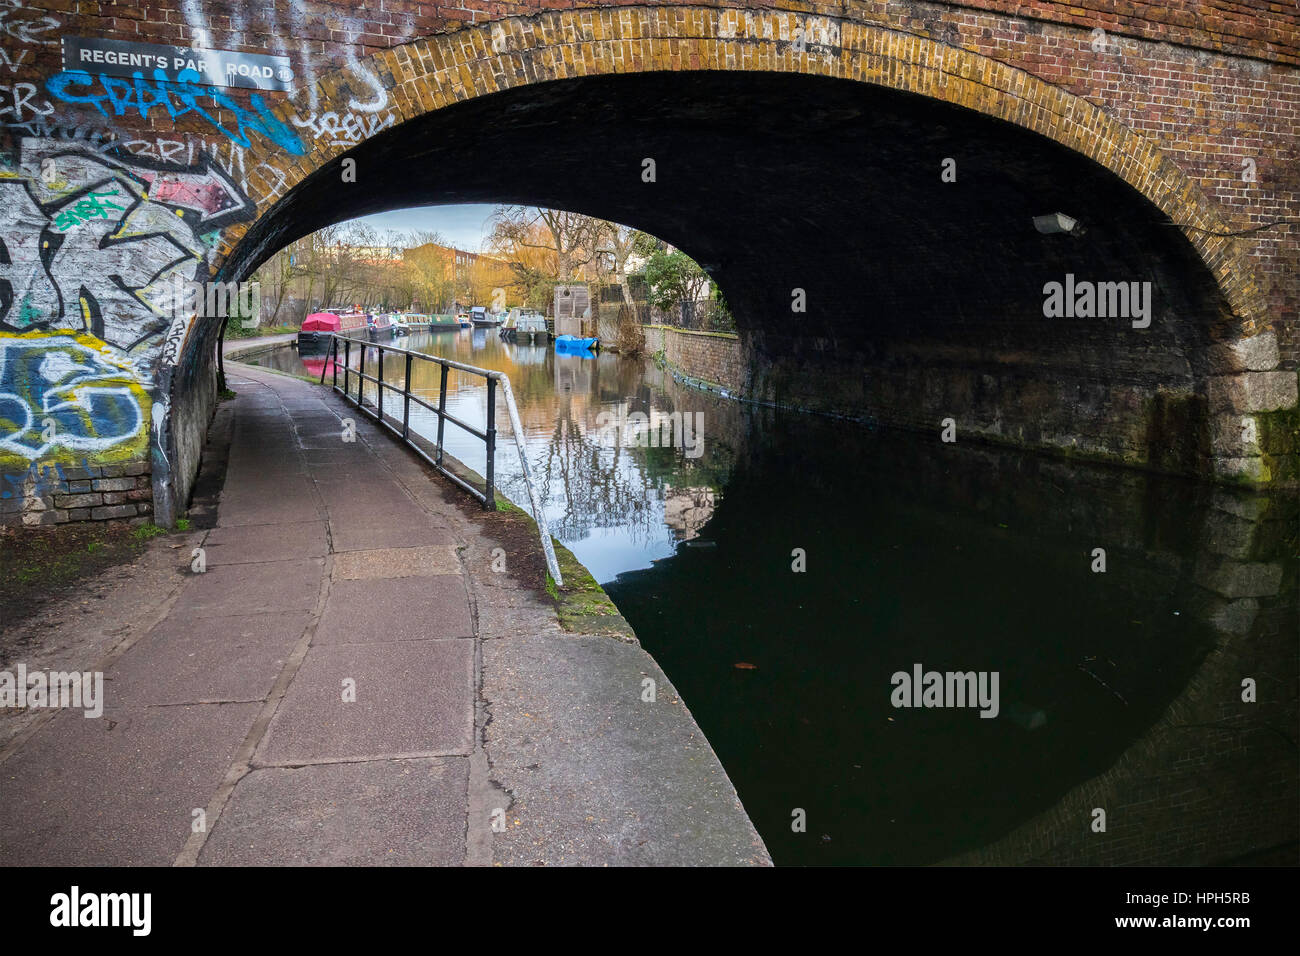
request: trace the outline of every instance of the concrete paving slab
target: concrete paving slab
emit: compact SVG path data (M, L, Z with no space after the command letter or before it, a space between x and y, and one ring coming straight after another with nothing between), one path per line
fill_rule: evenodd
M327 430L298 430L297 435L299 444L305 450L320 450L329 451L342 444L347 444L342 437L343 426L341 424L334 428Z
M249 490L228 497L223 494L220 504L220 524L227 526L258 524L291 523L318 520L322 515L314 494L298 494L273 491L255 492Z
M416 515L427 514L415 501L403 492L386 469L376 462L368 466L351 468L348 475L317 478L316 484L323 500L329 500L333 517L345 519L351 516L368 516L391 514Z
M329 480L317 480L316 487L321 500L335 517L341 517L403 512L414 515L421 513L421 509L407 498L399 497L391 478L379 465L375 464L367 467L350 466L346 475L332 475Z
M81 866L170 865L191 834L192 809L205 808L251 727L260 705L250 703L137 709L120 714L120 719L85 719L78 713L62 713L0 767L0 865L54 865Z
M241 465L250 461L264 461L269 468L281 468L290 464L297 464L297 455L292 453L286 456L285 451L293 452L296 448L295 436L291 429L281 434L265 435L259 434L256 439L241 437L237 431L232 437L231 459Z
M364 443L359 442L349 443L340 442L337 447L317 448L310 448L302 449L301 453L304 460L311 464L331 464L358 461L372 462L376 459Z
M347 643L355 644L473 637L473 628L464 584L459 574L391 579L369 579L333 582L313 643L322 645Z
M359 580L436 575L459 575L462 571L455 544L418 547L346 552L336 556L332 575L334 580Z
M311 521L254 525L222 526L211 530L204 542L209 570L224 565L279 561L324 556L328 551L326 523L322 520Z
M312 646L275 714L254 761L256 765L289 765L389 757L466 755L470 752L473 721L472 642L452 640L358 645ZM355 680L355 702L343 703L343 680Z
M288 469L266 468L250 463L238 471L229 471L223 487L223 500L256 499L271 495L282 497L308 496L314 492L315 484L305 466L298 470Z
M225 486L236 490L246 481L261 483L286 483L301 482L309 477L309 470L305 463L297 459L293 454L285 454L280 461L268 462L264 456L244 456L228 463Z
M269 488L282 495L304 494L316 487L309 466L297 459L291 451L282 450L281 460L273 462L263 459L249 460L237 469L229 469L222 490L229 497L246 492L260 492Z
M227 565L213 568L202 574L194 574L178 601L177 613L197 618L278 611L313 610L316 606L324 573L324 561L318 558L260 564Z
M638 646L598 637L552 634L518 634L513 640L483 642L483 697L491 704L485 739L493 780L515 796L508 831L492 835L496 862L518 865L646 865L669 866L770 864L770 859L722 766L670 682L650 656ZM642 681L648 676L657 682L656 703L642 702Z
M347 512L340 516L332 509L330 517L332 547L335 552L454 544L454 536L439 522L421 512L371 514Z
M236 427L232 436L231 453L238 458L246 458L264 456L271 458L278 447L282 452L285 447L293 447L294 432L292 428L276 429L243 429Z
M308 432L318 432L322 434L330 434L337 438L341 436L344 429L340 416L334 414L320 404L310 406L294 405L285 409L291 418L293 426L300 434Z
M293 428L287 427L281 429L259 428L251 429L236 427L233 436L232 453L241 458L264 455L272 456L277 448L282 450L287 447L293 447L295 434Z
M270 692L291 651L312 619L307 611L286 613L279 610L271 613L192 619L182 613L169 616L118 660L106 675L105 714L114 719L122 708L164 704L263 700Z
M440 866L461 864L463 856L469 761L464 756L317 765L294 768L266 768L253 771L240 781L199 857L199 865L240 866L291 865Z

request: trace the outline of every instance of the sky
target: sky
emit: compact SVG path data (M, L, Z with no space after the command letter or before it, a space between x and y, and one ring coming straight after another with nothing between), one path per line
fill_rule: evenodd
M447 240L448 244L464 251L478 252L489 227L487 222L495 207L491 205L466 204L461 205L414 207L366 216L358 220L383 233L389 229L404 234L415 230L438 232Z

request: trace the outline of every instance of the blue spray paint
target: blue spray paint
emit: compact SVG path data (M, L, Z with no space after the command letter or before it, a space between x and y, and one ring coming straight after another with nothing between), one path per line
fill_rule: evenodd
M293 155L304 155L306 150L298 135L272 114L259 94L251 95L252 112L216 86L198 84L199 74L193 69L182 70L174 82L161 69L155 70L152 84L137 70L131 80L99 74L94 76L84 71L64 71L48 79L45 86L52 96L66 103L89 104L105 116L125 116L131 110L145 120L156 107L165 110L173 121L190 113L200 115L215 129L241 147L250 147L249 132L259 133ZM236 127L232 132L198 103L200 97L209 98L216 108L229 110L235 117Z

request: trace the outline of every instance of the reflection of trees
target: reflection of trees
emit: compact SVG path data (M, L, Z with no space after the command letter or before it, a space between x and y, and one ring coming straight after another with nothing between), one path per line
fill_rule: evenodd
M552 517L552 532L566 542L587 538L597 528L619 528L638 546L661 536L662 517L654 502L662 497L658 492L663 482L651 479L641 463L625 448L600 446L593 431L588 432L587 422L576 413L578 409L588 410L587 403L575 401L573 395L563 394L557 397L555 422L539 453L534 458L530 442L530 466L541 482L541 490L544 502L553 502L558 494L563 494L564 512L558 517ZM527 496L521 478L516 480L520 493Z
M524 424L534 439L530 443L530 463L548 503L563 493L564 512L556 517L548 510L554 533L564 541L581 540L599 528L617 528L639 547L670 532L676 541L693 537L711 509L733 466L739 442L742 412L734 405L726 406L694 390L686 393L670 380L656 387L646 380L646 366L634 360L592 361L590 394L552 393L547 401L532 404ZM711 403L705 417L712 425L704 456L698 459L685 459L680 448L601 443L596 426L597 415L622 401L630 412L690 413L701 408L701 402ZM681 498L671 506L683 513L671 521L666 513L668 497ZM514 478L517 490L505 484L506 494L527 496L521 480ZM546 431L538 426L549 411L555 416ZM540 453L531 453L541 434L547 435Z

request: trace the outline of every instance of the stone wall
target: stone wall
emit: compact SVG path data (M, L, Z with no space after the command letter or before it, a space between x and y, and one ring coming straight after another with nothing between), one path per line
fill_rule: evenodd
M81 466L48 465L39 471L34 467L22 477L21 483L11 480L0 494L0 526L46 526L70 522L124 520L136 525L149 522L154 511L149 462L140 461L119 464L95 465L88 462Z
M951 418L956 437L1049 450L1075 457L1133 465L1163 472L1195 474L1207 454L1268 469L1274 482L1285 485L1300 481L1300 444L1294 408L1259 416L1267 423L1250 436L1242 436L1240 405L1247 397L1212 392L1208 403L1189 386L1166 385L1153 370L1149 382L1099 374L1087 365L1061 361L1051 351L996 363L969 349L930 343L867 357L858 351L819 347L825 343L803 342L806 350L774 355L763 351L752 336L697 332L657 325L643 327L647 352L683 378L737 398L893 427L939 433ZM1259 373L1258 389L1267 394L1275 378L1278 395L1262 400L1276 409L1298 386L1295 371ZM1252 340L1267 343L1268 335Z

